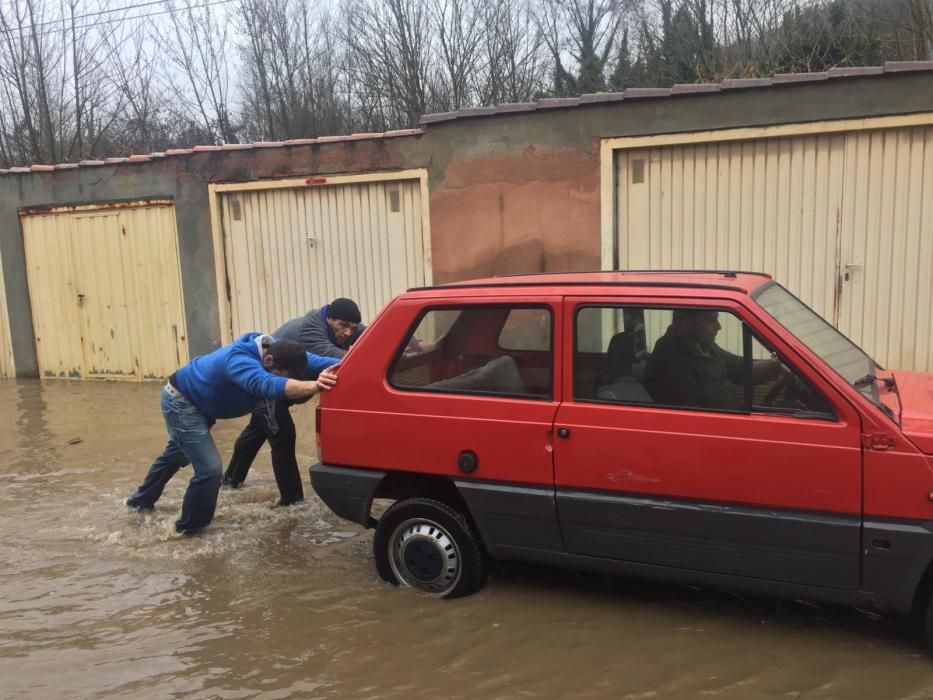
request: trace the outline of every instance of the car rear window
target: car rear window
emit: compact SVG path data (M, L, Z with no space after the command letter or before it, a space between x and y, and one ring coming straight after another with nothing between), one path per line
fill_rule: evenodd
M552 395L553 373L553 355L552 310L544 306L486 305L426 309L400 347L388 375L389 383L397 389L462 394L475 394L522 398L550 399Z

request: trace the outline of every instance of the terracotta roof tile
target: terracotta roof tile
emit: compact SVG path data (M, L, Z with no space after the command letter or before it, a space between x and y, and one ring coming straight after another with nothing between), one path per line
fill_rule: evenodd
M347 139L347 135L333 135L331 136L324 136L318 137L313 141L316 143L328 143L344 141Z

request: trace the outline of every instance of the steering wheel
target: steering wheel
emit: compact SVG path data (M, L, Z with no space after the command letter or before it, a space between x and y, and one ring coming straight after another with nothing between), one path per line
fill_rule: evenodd
M773 406L774 401L783 393L787 390L794 378L793 374L785 373L779 378L767 393L763 399L763 404L769 407Z
M784 401L795 406L800 409L806 410L810 408L810 388L794 374L787 371L783 376L779 378L764 397L763 402L765 406L773 407L774 401L783 394Z

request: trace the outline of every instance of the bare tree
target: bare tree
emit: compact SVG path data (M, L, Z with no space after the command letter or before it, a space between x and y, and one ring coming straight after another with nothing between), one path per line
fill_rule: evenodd
M608 59L612 54L625 9L622 0L545 0L540 17L546 42L551 53L554 66L554 89L559 94L578 94L584 92L595 92L605 89L605 75ZM576 66L565 66L565 58L569 54Z
M484 0L439 0L433 10L433 32L436 36L440 61L443 71L443 77L437 81L435 88L435 100L440 108L447 110L455 110L476 104L477 85L486 69L482 64L483 58L482 47L486 40L486 35L495 29L484 22L483 10Z
M368 128L384 129L397 126L415 126L422 114L434 107L429 101L431 73L430 25L427 0L349 0L344 8L342 37L347 47L347 66L353 98Z
M272 139L312 137L347 124L347 107L342 103L338 93L342 77L338 64L341 48L337 46L329 13L317 11L311 0L242 0L238 10L245 29L244 42L240 49L244 67L241 83L244 99L244 117L248 132Z
M479 103L485 105L500 103L531 101L546 91L546 83L549 67L544 37L529 0L491 0L484 4L482 20L486 27L484 51L487 68L479 96Z
M175 92L182 106L178 116L187 117L199 122L204 130L219 142L234 143L238 141L230 103L231 93L228 53L228 36L230 24L228 15L208 5L190 0L170 1L166 3L169 18L168 26L159 32L160 46L166 58L180 72L181 78L169 77L167 82Z

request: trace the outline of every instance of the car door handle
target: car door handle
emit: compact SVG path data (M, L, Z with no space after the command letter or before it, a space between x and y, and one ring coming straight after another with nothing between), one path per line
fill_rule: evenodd
M570 429L566 427L560 427L557 431L558 437L567 439L570 435Z

